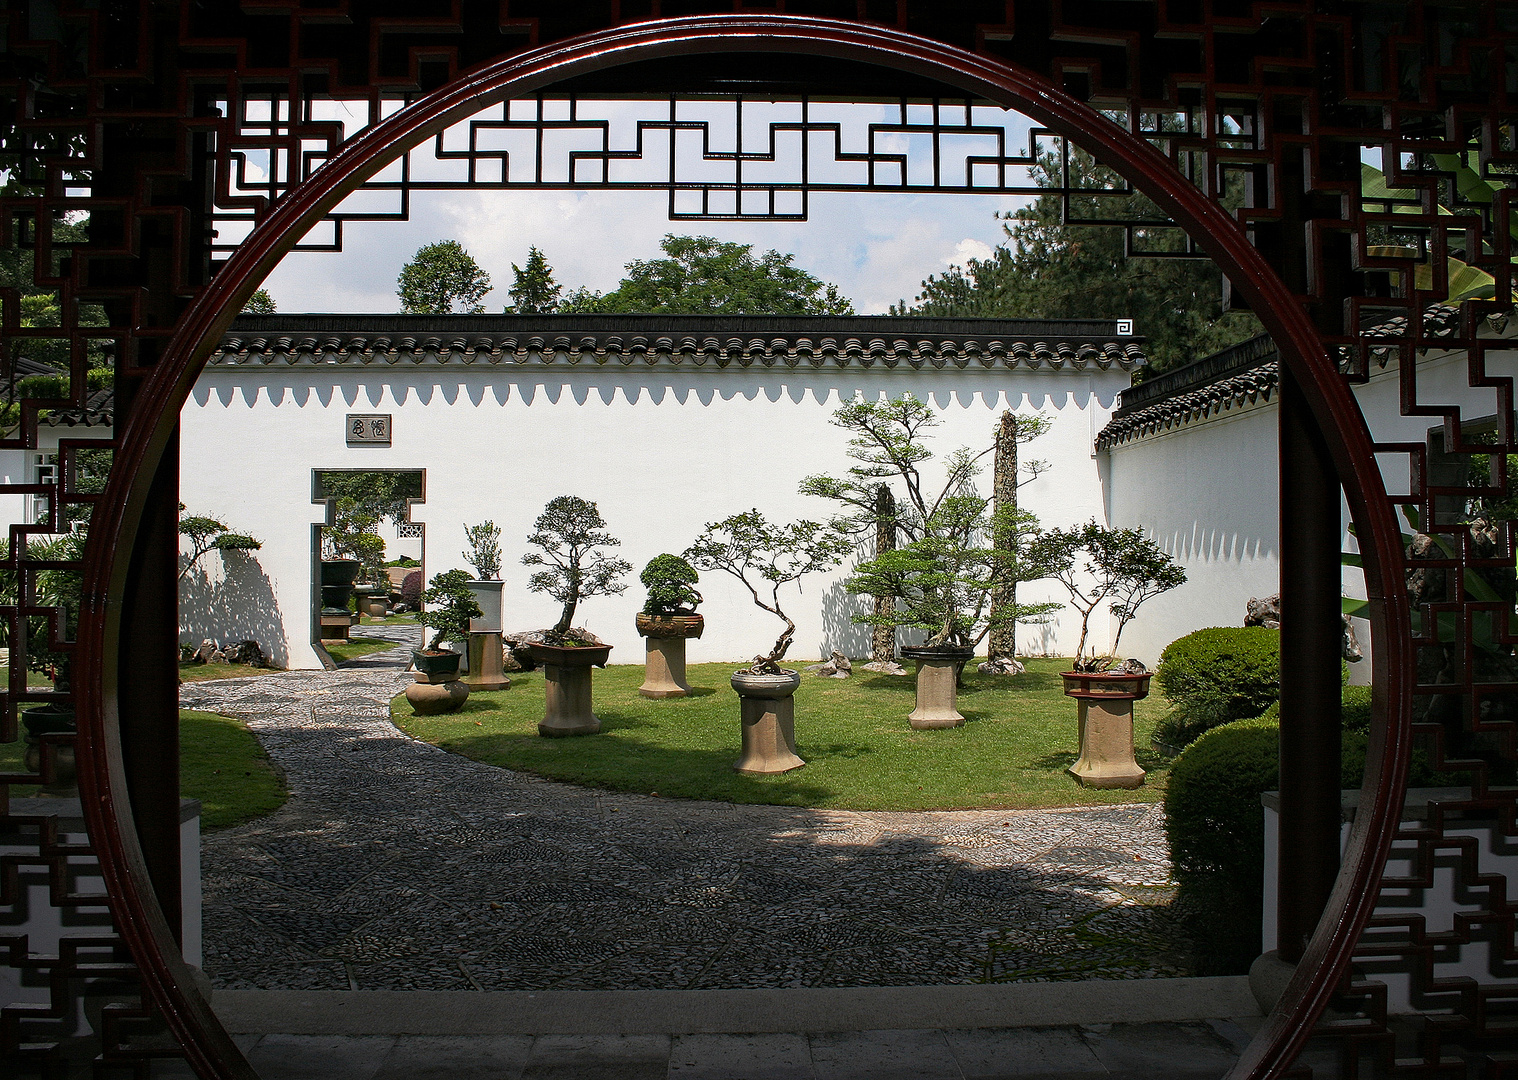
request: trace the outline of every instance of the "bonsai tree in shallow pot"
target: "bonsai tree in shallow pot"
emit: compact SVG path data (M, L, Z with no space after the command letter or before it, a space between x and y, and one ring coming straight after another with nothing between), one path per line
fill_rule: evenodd
M424 596L426 607L419 620L435 632L426 648L412 651L417 673L415 683L407 688L406 696L420 716L457 710L468 696L469 688L457 678L461 656L458 652L442 648L443 641L467 641L470 620L482 614L467 585L468 578L464 571L455 569L435 576Z
M703 600L694 586L698 579L697 571L684 558L666 553L657 556L648 563L640 575L640 581L648 591L646 603L636 617L637 632L646 639L645 680L638 690L641 696L655 699L687 696L691 691L686 681L685 639L700 637L704 629L704 618L694 610Z
M1148 695L1150 674L1138 660L1116 661L1122 631L1144 601L1184 584L1187 574L1141 529L1111 529L1093 520L1069 530L1053 529L1032 544L1033 558L1050 566L1050 576L1064 585L1083 621L1072 670L1062 674L1066 694L1077 700L1080 756L1068 771L1087 786L1103 788L1137 788L1146 775L1133 758L1132 704ZM1118 622L1109 651L1086 653L1091 615L1105 602Z
M768 654L757 655L749 666L732 674L731 684L740 697L742 721L742 753L734 768L747 773L781 773L804 765L795 748L793 694L800 684L798 672L780 666L795 633L795 624L783 610L780 597L782 587L812 573L834 569L854 547L848 533L837 526L803 520L784 525L772 524L756 509L708 525L683 556L701 571L723 571L738 579L749 590L755 605L782 620L786 626Z
M548 501L527 541L539 549L522 557L523 565L543 567L529 577L529 590L547 593L563 605L558 623L542 633L543 640L529 645L533 659L544 667L546 711L538 732L545 736L591 734L600 731L600 723L591 710L591 666L605 666L611 648L572 624L581 600L599 596L620 594L627 587L619 580L632 566L627 561L607 555L603 549L620 545L620 541L609 533L595 503L573 496L560 496Z
M1046 578L1051 568L1030 558L1030 544L1038 534L1037 518L1025 510L1003 505L992 514L990 501L968 488L944 500L935 510L921 536L901 548L887 551L859 566L845 585L850 592L889 597L894 601L887 610L853 615L854 622L874 625L909 626L928 634L923 645L904 647L901 655L918 663L916 707L908 722L917 730L961 726L965 718L957 712L956 691L959 673L991 629L1017 621L1033 621L1062 606L1057 603L992 602L993 597L1017 583ZM999 541L994 547L984 541L994 534Z
M488 520L480 524L465 527L465 536L470 548L462 555L474 568L477 576L465 583L482 613L469 624L467 681L473 690L499 690L509 687L510 681L503 671L503 612L502 591L505 583L500 579L501 555L499 540L501 529Z

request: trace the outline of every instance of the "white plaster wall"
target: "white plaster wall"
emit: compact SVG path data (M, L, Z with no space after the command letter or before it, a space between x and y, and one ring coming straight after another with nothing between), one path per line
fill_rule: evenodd
M552 496L570 493L596 502L633 569L624 596L586 600L575 621L614 645L613 662L643 662L632 619L644 599L635 575L654 554L682 551L706 523L755 506L773 518L826 517L833 505L796 492L803 476L847 469L847 433L828 424L833 409L860 391L871 397L912 392L937 406L944 424L932 433L940 457L961 445L988 447L1002 408L1053 415L1051 432L1025 447L1024 455L1051 460L1055 468L1021 491L1021 502L1048 526L1073 524L1105 513L1092 443L1129 378L1121 371L758 369L408 367L334 368L216 368L203 373L182 413L182 501L264 541L257 557L284 630L290 667L317 665L310 646L311 528L321 511L310 503L313 469L426 469L426 500L411 515L426 526L425 575L461 566L465 525L491 519L501 526L508 628L527 629L552 624L558 605L524 587L530 571L519 564L533 520ZM861 602L842 592L843 570L786 588L781 601L799 624L791 658L807 661L835 646L854 656L868 653L867 629L849 623ZM688 646L691 662L745 659L768 648L781 627L731 578L707 573L698 586L706 597L707 635ZM343 421L348 411L394 414L392 447L347 447ZM1069 652L1079 625L1068 612L1046 627L1019 628L1021 647L1036 652ZM193 463L223 459L228 446L238 446L237 482ZM1025 599L1062 599L1047 582L1019 590Z
M1112 525L1144 527L1188 571L1188 584L1145 604L1122 638L1121 652L1152 664L1170 641L1200 627L1242 624L1248 599L1279 590L1279 561L1277 405L1273 402L1236 409L1159 434L1134 440L1104 453L1103 477ZM1463 354L1427 354L1417 361L1415 384L1419 405L1435 407L1434 415L1402 416L1403 376L1394 363L1354 390L1376 441L1425 445L1430 427L1444 423L1437 410L1458 408L1466 421L1487 417L1499 411L1496 388L1471 386L1467 357ZM1383 475L1391 493L1411 491L1408 454L1381 455ZM1518 352L1494 350L1486 354L1486 375L1510 379L1518 366ZM1351 683L1369 681L1371 650L1368 622L1357 619L1353 624L1367 659L1350 667ZM1364 598L1364 577L1354 568L1345 568L1344 594ZM1355 550L1347 505L1340 508L1346 550Z

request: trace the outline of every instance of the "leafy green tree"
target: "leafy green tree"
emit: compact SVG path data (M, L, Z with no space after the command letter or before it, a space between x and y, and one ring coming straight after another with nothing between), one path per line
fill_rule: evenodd
M786 626L768 654L756 656L746 671L755 674L776 674L794 636L795 624L781 607L781 586L798 581L805 575L834 569L853 548L853 542L847 533L835 525L803 520L786 524L772 523L756 509L708 524L691 546L686 549L682 556L700 571L722 571L738 579L750 592L755 605L781 619ZM759 590L767 584L770 597L767 603Z
M422 474L418 471L376 471L344 472L332 471L319 474L320 491L323 495L340 501L340 513L344 508L341 501L348 500L347 509L373 518L375 522L388 520L397 525L407 521L410 501L420 499Z
M243 307L242 313L261 315L276 313L276 303L266 288L260 288L253 293Z
M669 233L660 243L666 258L631 261L618 288L604 295L582 288L567 296L559 310L568 312L807 315L811 314L854 315L853 305L837 288L792 265L795 256L771 250L756 258L752 245L720 241L710 236L677 236Z
M462 553L464 558L475 568L479 580L497 580L501 567L501 552L499 544L501 530L491 519L480 524L465 527L465 536L471 550Z
M910 306L904 301L890 308L893 315L1017 318L1134 318L1147 339L1147 351L1153 372L1163 371L1260 333L1262 325L1251 313L1222 310L1222 278L1208 260L1128 257L1122 228L1064 223L1061 196L1051 190L1026 207L1000 214L1008 240L987 259L974 259L922 281L922 291ZM1124 197L1070 196L1072 218L1149 219L1159 215L1149 199L1136 194ZM1070 148L1069 186L1110 190L1121 179L1082 150ZM1036 185L1046 188L1062 187L1060 157L1052 152L1041 154L1033 170ZM1174 230L1135 226L1147 250L1180 251L1181 238ZM1237 205L1241 192L1224 201Z
M529 578L528 587L531 591L547 593L563 605L559 620L547 635L550 644L566 644L578 602L589 597L620 594L626 587L619 579L633 567L623 559L608 556L602 549L620 545L620 541L608 532L596 504L574 496L561 496L551 499L534 523L534 530L527 540L541 551L527 553L521 558L524 565L546 567Z
M698 580L697 571L684 558L666 553L653 557L641 572L640 581L649 592L642 613L653 616L663 616L692 613L704 600L694 586Z
M1082 614L1081 631L1075 657L1074 671L1097 672L1105 670L1116 656L1122 631L1144 601L1184 584L1188 575L1141 529L1109 528L1093 520L1068 530L1055 528L1034 539L1029 552L1031 560L1050 569L1048 574L1066 588L1073 606ZM1090 619L1096 608L1106 601L1118 623L1110 650L1104 654L1085 655Z
M397 291L404 314L449 314L459 311L470 315L483 310L481 300L491 287L490 277L456 240L446 240L423 246L402 269L397 280Z
M443 639L458 642L468 641L470 619L481 617L483 613L468 586L468 576L463 570L455 569L434 576L424 596L425 606L419 617L420 621L435 632L426 649L432 652L439 652Z
M543 314L555 312L560 306L562 288L554 279L552 270L542 252L535 246L530 246L525 266L512 265L514 280L509 292L512 304L505 309L507 314Z

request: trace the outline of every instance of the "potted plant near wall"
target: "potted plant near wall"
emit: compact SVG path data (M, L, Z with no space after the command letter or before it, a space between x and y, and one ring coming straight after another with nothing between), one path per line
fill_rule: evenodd
M992 598L1012 584L1045 578L1051 568L1030 558L1030 545L1039 533L1036 517L1027 511L1005 505L991 510L991 501L964 487L959 494L948 496L935 507L918 539L858 566L845 587L852 593L892 597L893 603L886 611L856 614L853 621L864 624L914 627L928 634L923 645L903 647L900 655L917 663L916 707L908 720L918 730L961 726L965 721L956 706L958 675L981 641L994 628L1018 621L1033 621L1062 606L1057 603L992 602ZM982 539L997 536L997 546L985 545Z
M464 527L469 548L462 556L474 567L477 577L465 582L482 614L470 622L468 642L468 684L478 690L499 690L510 686L510 681L503 671L503 609L502 594L504 583L500 578L501 556L499 541L501 529L488 520L480 524Z
M322 639L346 639L355 618L349 610L349 601L354 592L354 584L366 570L371 572L382 565L385 548L384 540L374 530L379 520L378 516L365 512L352 498L335 499L333 522L322 529L321 576L322 604L319 616Z
M435 576L425 595L426 608L420 617L422 623L435 632L426 649L412 650L417 675L414 684L406 689L407 699L419 715L433 715L457 710L468 697L469 687L457 678L461 657L457 651L442 648L444 640L458 642L467 640L471 619L480 617L481 611L468 587L468 577L464 571L456 569Z
M741 698L742 752L734 767L738 772L766 774L782 773L806 764L795 751L793 695L800 683L798 671L780 666L795 633L795 624L783 610L780 597L782 587L812 573L834 569L855 546L845 530L837 526L802 520L785 525L771 523L756 509L708 525L683 556L701 571L722 571L738 579L749 591L756 606L782 620L786 626L768 653L756 656L750 665L732 674L731 685Z
M74 746L77 724L71 684L72 654L53 645L54 628L50 618L31 616L19 621L26 649L12 649L11 664L18 664L24 654L26 669L49 677L57 701L46 701L26 709L21 715L26 746L23 761L26 770L44 775L40 795L51 797L78 797L77 772ZM61 609L57 631L64 640L72 641L76 637L82 592L80 574L70 570L43 570L35 575L35 599L38 606ZM86 533L73 531L50 540L31 540L25 555L30 560L71 561L82 559ZM9 603L16 603L15 577L9 575L5 590Z
M646 639L645 680L638 690L641 696L657 699L687 696L691 692L686 680L686 639L700 637L704 629L704 617L694 610L703 600L694 586L698 579L697 571L684 558L666 553L657 556L648 563L640 575L640 581L648 591L646 603L636 617L637 632Z
M560 496L551 500L536 520L528 542L540 550L523 555L522 564L544 568L530 575L528 589L549 594L563 605L558 622L529 647L533 659L545 669L545 718L539 725L539 734L552 737L597 733L601 725L591 708L591 668L605 665L611 648L572 623L581 600L625 591L620 579L632 567L627 561L607 555L604 549L620 545L620 541L609 533L595 503L573 496Z
M1132 704L1148 695L1150 673L1136 660L1116 661L1122 631L1144 601L1184 584L1187 574L1141 529L1112 529L1093 520L1070 530L1054 529L1037 538L1031 547L1032 557L1050 568L1048 576L1060 582L1071 597L1071 606L1082 614L1081 631L1072 670L1062 674L1066 694L1077 700L1080 758L1067 770L1085 785L1100 788L1136 788L1144 783L1145 772L1134 760ZM1086 652L1091 614L1105 603L1117 622L1110 650Z

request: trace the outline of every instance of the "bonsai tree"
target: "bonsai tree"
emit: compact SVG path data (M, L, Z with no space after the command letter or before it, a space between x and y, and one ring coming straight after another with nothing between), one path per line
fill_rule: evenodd
M750 592L756 605L785 622L785 628L768 654L756 656L745 672L753 674L780 674L779 662L789 648L796 626L780 605L781 587L808 574L834 569L854 547L848 532L836 525L803 520L784 525L771 523L756 509L706 525L694 543L684 551L684 557L701 571L720 570L737 578ZM761 584L768 586L769 602L761 595Z
M247 551L261 549L261 542L249 536L231 532L227 526L214 518L196 515L187 515L185 504L179 503L178 533L190 540L191 550L178 576L182 581L203 557L212 550L227 551Z
M1075 672L1098 673L1107 670L1116 656L1122 631L1144 601L1184 584L1187 575L1159 546L1139 529L1112 529L1093 520L1069 530L1053 529L1037 538L1029 547L1032 559L1051 568L1047 576L1059 581L1071 596L1071 605L1082 614L1081 631L1074 664ZM1106 654L1087 656L1085 651L1091 614L1105 601L1118 621L1111 648Z
M490 519L481 524L465 527L465 534L470 550L463 553L463 557L475 568L478 581L497 581L501 567L501 554L499 542L501 531Z
M471 619L479 617L483 614L467 586L468 576L463 570L456 569L435 575L423 597L427 605L419 620L435 632L427 648L431 652L440 651L443 639L458 641L467 639Z
M914 627L927 633L926 645L975 648L991 629L1019 620L1035 620L1063 605L1052 602L1025 604L1011 600L993 604L993 597L1008 586L1049 576L1051 567L1032 558L1029 546L1040 533L1034 514L1012 507L1001 507L990 514L988 500L972 492L949 497L936 509L925 534L902 547L882 553L857 567L844 586L851 592L893 598L892 609L852 615L854 623ZM991 546L983 541L994 534L1002 543Z
M857 569L847 588L877 597L874 613L854 617L856 622L882 627L915 626L929 632L928 645L977 645L991 628L1013 627L1021 619L1034 619L1060 605L1016 603L1015 584L1048 576L1028 557L1027 542L1038 530L1036 518L1016 506L1016 489L1048 470L1046 461L1018 460L1016 446L1048 431L1051 421L1042 415L1005 416L985 449L960 448L945 460L942 487L927 487L921 465L934 457L924 434L941 422L932 406L909 395L893 399L872 401L859 398L836 409L831 422L853 434L848 453L855 462L845 477L814 475L802 481L801 492L830 499L844 507L834 524L857 535L872 532L876 535L875 558ZM995 499L983 498L973 485L984 458L996 455ZM903 603L900 617L892 617L898 599ZM907 542L897 547L898 532ZM892 484L905 493L898 498Z
M642 611L651 617L693 613L703 600L701 594L693 587L698 579L698 573L685 558L668 553L658 555L647 564L640 575L640 581L649 592Z
M551 500L536 520L528 542L541 550L523 555L522 564L547 568L531 575L528 584L529 590L547 593L563 605L559 620L545 635L549 644L561 645L579 644L568 637L578 603L583 599L597 596L621 594L627 587L618 580L632 568L630 563L607 555L601 549L620 545L620 541L605 530L605 523L595 504L574 496L559 496Z

